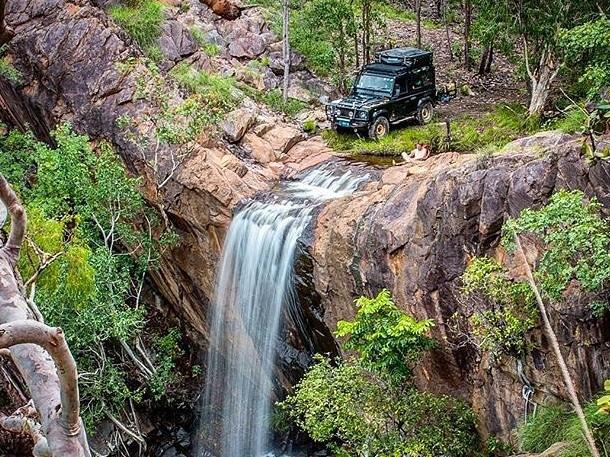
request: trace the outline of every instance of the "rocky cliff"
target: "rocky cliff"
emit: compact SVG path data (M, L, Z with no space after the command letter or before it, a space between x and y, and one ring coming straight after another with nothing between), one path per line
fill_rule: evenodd
M423 388L437 392L449 392L469 400L477 412L483 431L505 437L524 415L526 406L522 393L524 375L534 389L533 402L539 403L563 397L561 375L551 350L540 328L529 335L534 348L520 370L518 361L507 357L494 365L454 331L451 318L458 311L467 314L482 310L465 307L459 291L461 275L472 256L486 254L500 257L504 254L498 245L502 223L525 208L541 206L558 188L579 189L598 198L610 212L610 164L602 162L589 165L582 156L580 140L550 132L519 140L508 145L501 154L487 159L466 155L444 154L433 157L424 165L392 167L384 172L379 180L351 200L330 203L319 217L313 247L315 287L322 298L327 326L334 328L338 320L354 317L353 298L363 294L370 295L385 287L391 290L400 306L420 318L433 318L437 324L434 336L444 343L421 363L417 379ZM570 303L553 313L553 323L582 397L589 398L610 374L610 320L593 318L587 303Z
M397 166L384 170L355 196L327 204L305 242L297 267L300 279L299 290L310 326L319 328L318 350L335 350L330 335L337 321L354 315L353 299L362 294L373 294L384 286L392 290L400 306L417 316L436 319L436 335L443 344L424 361L418 375L419 383L431 390L453 393L470 401L478 412L482 430L506 436L524 412L522 389L514 359L491 366L485 356L462 344L448 326L449 319L460 307L459 278L471 256L486 253L502 255L497 245L502 222L526 207L540 205L559 187L580 188L610 208L610 166L602 162L589 165L581 156L578 141L558 134L544 134L510 144L503 153L483 160L472 155L443 154L417 166ZM307 139L299 129L245 97L238 111L230 114L221 131L207 131L189 142L186 155L182 146L156 142L151 117L160 110L152 97L137 96L142 79L154 79L140 51L126 34L112 23L100 5L84 0L10 0L7 21L16 33L8 51L9 60L22 75L19 85L0 81L0 114L7 123L32 129L45 139L54 125L65 120L96 141L111 141L131 172L144 177L142 191L150 203L164 213L181 238L180 245L167 254L151 277L154 286L180 317L192 343L204 350L208 336L206 313L213 294L215 270L232 213L243 200L269 190L280 179L329 159L331 155L319 139ZM247 10L236 19L219 18L206 6L193 0L187 14L172 6L160 41L164 57L160 65L160 84L175 104L185 97L166 74L178 61L213 71L233 73L237 78L250 59L269 56L269 70L250 82L266 89L278 83L273 68L279 43L255 10ZM556 315L554 323L583 396L591 395L610 374L610 331L607 321L592 320L585 305L576 304ZM561 395L558 371L540 330L530 335L536 346L522 369L535 389L534 402ZM222 48L222 56L216 61L194 47L188 25L197 22ZM290 341L285 350L288 368L305 347L298 341ZM133 128L126 130L116 120L129 116ZM295 70L301 64L295 56Z

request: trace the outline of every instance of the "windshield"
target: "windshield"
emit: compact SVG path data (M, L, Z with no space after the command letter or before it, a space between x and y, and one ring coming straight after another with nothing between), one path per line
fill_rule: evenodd
M367 73L363 73L357 82L356 86L356 90L365 90L381 92L385 92L391 94L394 86L394 78L373 74Z

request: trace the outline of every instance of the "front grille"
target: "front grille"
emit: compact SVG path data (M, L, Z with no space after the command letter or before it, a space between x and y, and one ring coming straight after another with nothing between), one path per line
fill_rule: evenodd
M340 115L341 117L352 118L353 116L353 110L346 108L340 108Z

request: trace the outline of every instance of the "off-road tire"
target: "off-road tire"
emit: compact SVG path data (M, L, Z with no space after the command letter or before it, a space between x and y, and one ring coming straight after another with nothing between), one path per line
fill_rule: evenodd
M378 116L369 128L368 133L369 138L377 140L384 137L388 134L390 129L390 125L388 119L384 116Z
M420 125L424 125L429 123L432 121L434 114L434 108L432 103L428 101L429 102L422 103L419 107L417 111L417 120Z

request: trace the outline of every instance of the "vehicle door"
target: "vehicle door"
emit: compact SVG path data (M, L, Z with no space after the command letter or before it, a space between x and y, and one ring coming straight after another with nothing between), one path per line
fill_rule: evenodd
M391 120L394 121L403 119L409 115L408 113L410 102L410 96L408 88L408 78L405 76L401 76L395 79L394 89L391 106Z
M412 98L409 108L411 113L415 113L417 110L419 102L424 96L427 96L434 84L434 75L431 66L428 65L413 69L410 73L408 85Z

